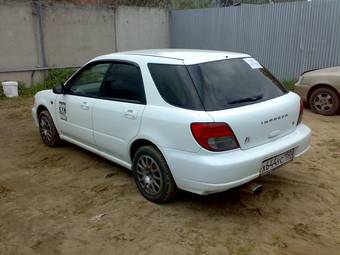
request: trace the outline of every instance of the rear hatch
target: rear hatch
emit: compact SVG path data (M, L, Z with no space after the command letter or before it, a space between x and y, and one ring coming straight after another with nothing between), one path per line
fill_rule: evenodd
M300 101L299 97L293 93L290 93L283 96L263 102L236 108L225 110L208 112L215 122L225 122L232 128L242 150L243 149L248 149L271 141L293 132L295 129L299 113Z
M216 122L225 122L231 127L240 145L241 149L248 149L266 143L283 136L295 130L300 110L300 99L296 94L288 92L277 79L272 76L269 71L262 67L257 61L252 58L237 58L192 65L188 65L187 68L194 83L199 96L205 109Z

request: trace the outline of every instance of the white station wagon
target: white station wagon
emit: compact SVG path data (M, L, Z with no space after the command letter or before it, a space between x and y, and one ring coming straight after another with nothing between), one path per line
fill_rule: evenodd
M247 54L217 51L168 49L121 52L97 57L80 68L67 82L52 89L36 93L32 112L44 143L50 146L55 146L63 139L86 149L133 171L135 181L140 192L148 199L157 203L164 203L173 198L179 189L205 195L224 191L243 184L263 175L303 154L309 149L311 130L302 121L303 107L299 96L286 90L277 79L254 59Z

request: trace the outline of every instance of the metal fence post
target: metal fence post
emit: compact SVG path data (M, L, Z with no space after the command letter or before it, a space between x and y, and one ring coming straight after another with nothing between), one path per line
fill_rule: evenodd
M44 41L43 22L43 17L42 4L40 0L38 2L34 2L32 8L32 14L36 16L36 37L38 53L38 67L46 68L47 67L46 54ZM45 79L47 75L45 70L43 73ZM33 80L34 76L30 78Z

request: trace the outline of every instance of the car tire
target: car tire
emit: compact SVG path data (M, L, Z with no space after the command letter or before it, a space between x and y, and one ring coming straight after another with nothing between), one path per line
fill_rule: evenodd
M145 198L153 202L158 203L165 203L170 201L178 194L178 190L169 168L163 156L159 150L153 146L148 145L142 147L138 149L133 158L133 162L132 169L135 182L139 190Z
M39 125L39 129L42 140L45 144L51 147L55 147L60 144L61 139L55 126L52 118L50 114L47 110L40 112L39 117L38 115Z
M339 109L340 102L339 95L333 90L329 88L325 87L321 87L312 92L312 93L309 99L309 105L312 111L319 114L328 116L336 114Z

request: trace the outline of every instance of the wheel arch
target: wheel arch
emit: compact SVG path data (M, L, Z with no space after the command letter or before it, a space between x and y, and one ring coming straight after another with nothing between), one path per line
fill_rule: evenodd
M131 162L133 161L133 158L138 149L142 147L143 146L149 145L153 146L159 150L163 155L164 156L160 148L157 144L153 142L149 139L143 138L139 138L135 140L134 140L129 147L129 154Z
M45 105L41 104L37 107L37 118L39 118L40 113L45 110L49 111L47 107Z
M340 95L338 91L332 86L328 84L324 83L321 83L313 85L309 91L308 90L307 99L308 104L310 100L310 98L311 96L314 91L320 88L326 88L330 89L336 93L339 99L340 99Z
M36 110L37 121L39 122L39 116L42 111L47 111L50 115L52 119L53 123L55 126L58 132L59 132L58 122L57 124L55 117L53 113L53 109L49 109L49 107L43 102L41 102L41 103L37 105Z

